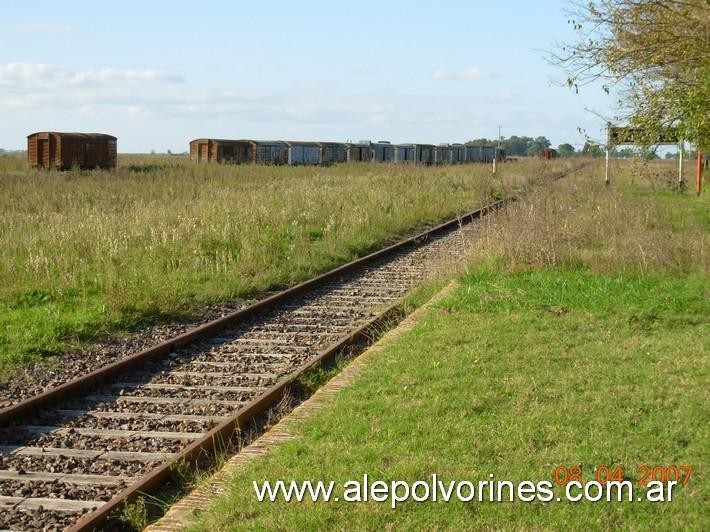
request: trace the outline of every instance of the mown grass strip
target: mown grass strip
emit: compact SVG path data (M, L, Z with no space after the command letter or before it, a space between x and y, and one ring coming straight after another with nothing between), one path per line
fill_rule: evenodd
M710 487L706 477L708 432L707 395L710 343L710 302L708 298L707 235L701 231L706 215L698 206L708 199L675 193L647 194L666 174L640 175L638 165L617 168L617 182L610 189L584 175L531 194L483 227L481 243L460 288L398 342L379 353L377 365L371 365L325 409L300 425L297 437L235 474L227 491L192 530L293 529L520 529L705 528L705 505ZM581 467L584 480L594 480L599 467L620 468L638 490L644 466L682 465L691 465L695 472L688 484L677 489L671 503L627 502L572 503L406 502L392 510L388 503L257 502L252 483L267 480L334 480L339 485L367 474L374 480L429 480L434 473L444 480L525 480L553 480L556 467Z

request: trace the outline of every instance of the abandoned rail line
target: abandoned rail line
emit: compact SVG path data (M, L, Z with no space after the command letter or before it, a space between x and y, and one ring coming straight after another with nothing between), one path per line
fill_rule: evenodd
M476 228L470 222L505 204L499 201L298 285L148 349L0 410L0 529L92 530L101 526L125 502L142 493L151 492L170 478L172 462L194 460L220 442L228 441L235 432L281 399L288 387L304 371L366 336L372 328L392 315L400 299L431 272L464 251L464 242Z
M170 480L175 462L195 462L233 438L236 432L278 403L298 376L350 346L368 339L374 329L394 317L402 297L437 269L465 253L465 243L476 234L477 220L507 203L502 200L452 220L144 350L0 410L0 530L51 530L92 531L105 525L126 502L155 491Z

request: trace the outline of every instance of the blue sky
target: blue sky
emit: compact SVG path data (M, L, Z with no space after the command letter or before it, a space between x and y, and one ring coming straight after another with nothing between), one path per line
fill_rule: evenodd
M565 77L545 62L545 50L574 37L565 13L566 2L544 1L335 2L331 1L135 2L54 2L37 0L30 2L3 1L0 34L0 148L24 149L27 134L40 130L95 131L117 135L121 152L185 151L190 139L199 137L328 140L386 139L395 142L460 142L479 137L495 138L501 125L503 135L546 135L555 146L561 142L584 143L576 127L583 127L597 139L604 122L584 107L611 116L614 102L597 87L584 88L580 95L553 83Z

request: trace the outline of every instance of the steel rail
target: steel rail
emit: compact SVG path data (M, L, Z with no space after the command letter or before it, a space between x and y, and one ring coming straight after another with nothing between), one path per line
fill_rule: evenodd
M511 200L503 199L450 220L418 234L348 263L268 297L244 308L221 317L172 338L74 379L10 406L0 409L0 426L22 419L35 413L39 409L45 408L73 395L86 390L136 366L155 360L173 351L177 348L209 336L252 317L263 311L276 307L289 299L309 291L380 258L414 245L426 238L460 225L469 223L502 206Z
M46 407L139 365L155 360L177 348L217 333L223 329L251 318L261 312L277 307L290 299L308 292L376 260L405 249L439 233L470 223L514 200L507 198L469 212L408 238L287 289L244 308L202 325L168 340L11 406L0 409L0 426L27 417L40 409ZM398 309L400 302L395 302L356 330L346 334L231 415L178 453L172 461L161 464L139 479L97 509L85 515L67 529L71 532L85 532L100 529L122 505L143 495L156 491L174 475L174 464L182 462L195 463L201 458L211 456L234 437L235 431L246 425L281 400L291 385L302 375L315 366L330 359L347 347L370 337L370 332L382 324L402 317ZM584 164L551 177L557 179L579 170Z
M174 464L182 462L195 462L202 458L210 455L231 440L236 430L246 425L280 401L291 385L303 374L320 363L328 361L345 348L369 337L369 333L385 322L396 317L399 303L394 303L355 331L337 341L278 382L200 438L181 451L172 461L161 464L100 507L82 517L72 526L66 532L89 532L100 529L122 505L144 495L154 492L172 478Z

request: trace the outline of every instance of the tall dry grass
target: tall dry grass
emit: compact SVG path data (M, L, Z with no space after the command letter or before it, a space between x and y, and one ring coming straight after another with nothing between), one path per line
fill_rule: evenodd
M710 201L707 192L700 197L688 191L681 193L676 190L677 163L664 161L615 161L612 169L613 179L610 187L603 184L603 166L599 162L572 177L531 189L499 216L487 220L483 237L476 245L473 256L478 260L497 260L512 268L549 267L582 267L601 272L631 270L648 271L660 269L675 272L700 272L707 274L709 270L708 246L710 235ZM690 170L685 178L691 178Z
M61 338L84 337L166 317L191 313L205 303L247 296L293 283L363 254L422 225L433 223L490 202L495 197L514 192L532 180L572 163L561 161L553 165L530 162L500 166L499 176L493 177L487 165L423 167L347 163L326 168L204 165L192 164L183 157L151 156L120 156L116 171L56 172L27 169L21 157L0 157L0 287L0 358L61 349Z

